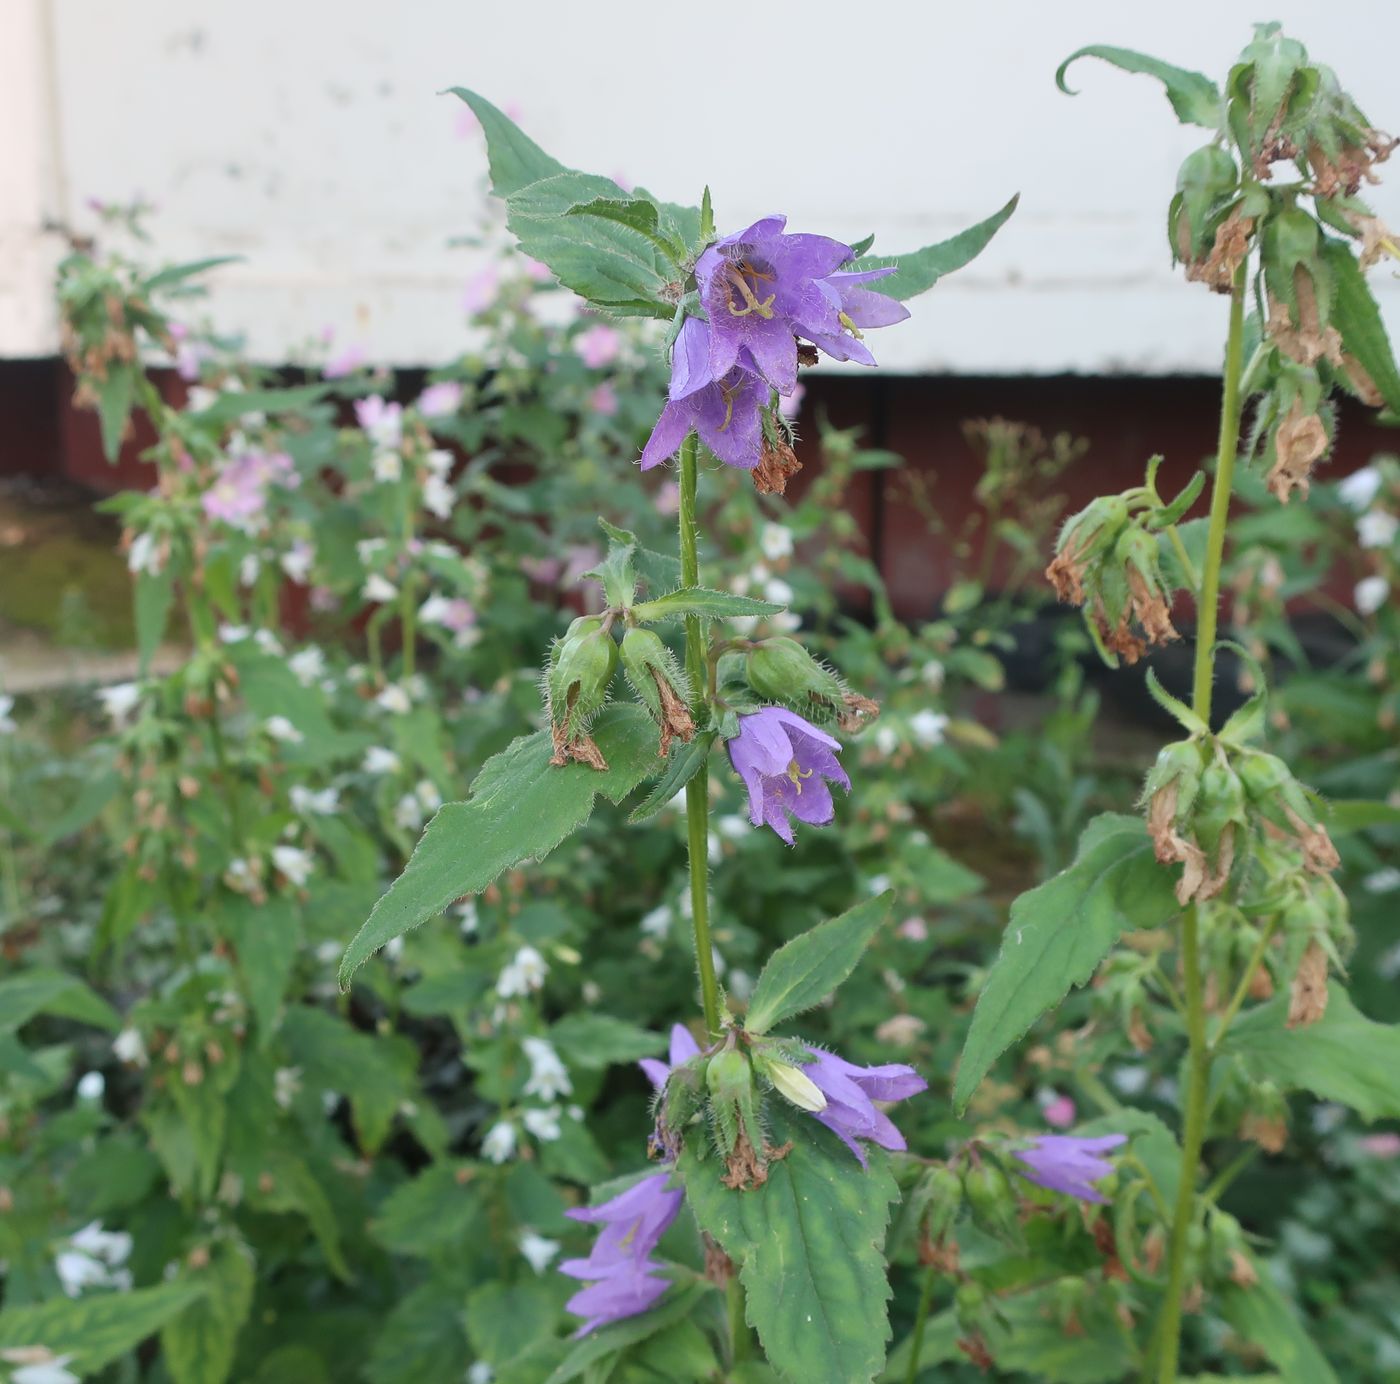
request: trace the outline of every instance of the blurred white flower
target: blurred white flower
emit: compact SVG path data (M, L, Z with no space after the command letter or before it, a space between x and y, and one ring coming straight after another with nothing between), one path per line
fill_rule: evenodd
M936 747L944 742L945 732L949 719L947 715L929 709L925 709L915 714L909 721L909 727L917 744L926 749Z
M290 744L298 744L304 740L304 736L285 716L275 715L264 721L264 731L273 739L280 742Z
M229 623L220 624L218 633L221 641L226 644L241 642L249 638L252 632L249 626L234 625Z
M283 874L294 887L303 887L311 875L316 859L311 851L287 845L278 845L271 850L271 857L274 865L279 872Z
M90 1101L100 1101L105 1091L105 1078L100 1071L89 1071L80 1078L76 1085L76 1094L79 1099Z
M572 1094L572 1083L566 1068L553 1045L544 1038L528 1036L522 1039L522 1047L531 1066L531 1074L524 1088L525 1094L536 1096L545 1101L550 1101L561 1095Z
M1339 497L1346 505L1358 513L1366 510L1378 492L1381 484L1381 474L1376 466L1366 466L1339 482L1337 489Z
M147 1051L141 1033L133 1027L126 1027L121 1030L112 1044L112 1052L122 1063L143 1067L147 1065L148 1059Z
M412 708L412 701L404 687L398 684L390 684L383 689L374 700L379 707L393 714L407 714Z
M497 994L502 998L510 998L527 994L542 988L549 968L543 957L534 947L527 945L519 949L512 960L501 972L496 987Z
M382 396L372 395L356 401L354 407L358 423L362 430L380 447L391 448L398 445L402 436L402 407L399 403L387 402Z
M297 1067L281 1067L274 1071L274 1099L278 1106L284 1110L289 1109L301 1088L301 1069Z
M1377 894L1393 892L1400 889L1400 868L1392 867L1384 867L1365 876L1362 881L1362 886L1368 893Z
M372 459L371 466L373 476L376 481L382 483L395 483L402 477L402 458L398 453L389 451L375 453Z
M293 785L289 792L290 803L294 811L301 815L333 815L340 810L340 790L332 786L318 791L300 785Z
M875 729L873 739L878 753L883 757L888 758L899 748L900 738L897 731L890 725L880 724Z
M17 728L17 724L10 714L15 704L13 696L5 695L0 695L0 734L6 734L13 733Z
M522 1254L537 1274L543 1274L558 1253L561 1247L559 1242L541 1236L527 1229L520 1236L518 1244Z
M98 689L97 695L104 712L115 727L121 727L143 699L143 691L138 683L129 682Z
M474 897L469 897L458 904L455 910L460 920L459 925L461 934L465 937L475 936L479 928L479 919L477 903Z
M559 1106L552 1106L546 1109L529 1109L523 1112L521 1119L527 1131L538 1140L546 1143L558 1140L561 1136L560 1113Z
M384 944L383 951L384 956L391 962L397 962L404 952L405 940L401 934L392 938Z
M379 746L372 746L366 751L362 766L363 772L374 775L396 774L401 766L399 756L392 750Z
M363 584L361 594L366 600L378 603L385 603L394 600L398 593L397 587L383 575L376 573L371 573Z
M771 561L779 561L790 556L794 547L792 533L786 526L766 521L760 530L759 546L765 557Z
M466 1375L466 1384L491 1384L495 1377L494 1370L490 1363L485 1361L475 1361L468 1369Z
M1363 514L1356 520L1356 530L1360 546L1364 548L1389 548L1400 528L1400 518L1384 510L1378 510Z
M325 671L326 665L324 653L319 647L312 645L293 654L288 660L288 667L303 687L311 687L321 679Z
M400 829L407 832L413 832L421 828L426 818L426 814L417 795L411 792L403 795L396 803L393 814L393 820Z
M1389 583L1383 576L1373 575L1365 578L1358 582L1354 591L1354 601L1358 612L1364 615L1373 614L1386 604L1390 593Z
M153 535L147 531L135 535L128 550L127 563L129 571L134 574L158 575L162 569L164 556Z
M284 654L283 646L273 631L265 628L259 628L253 632L253 639L257 646L265 652L275 657Z
M381 536L357 541L356 546L357 555L362 566L371 566L374 556L387 547L387 540Z
M517 1138L515 1127L508 1121L502 1121L493 1126L484 1137L481 1150L484 1157L496 1164L502 1164L514 1155Z
M441 520L447 520L451 515L456 504L457 496L454 488L444 477L436 474L429 474L422 487L422 501L425 508Z
M241 585L246 588L251 588L256 582L261 569L261 561L256 553L248 553L241 559L239 567L239 580Z
M764 599L776 604L787 605L793 601L795 594L792 587L785 581L780 578L774 577L766 581L763 587Z
M17 1367L12 1369L8 1377L11 1384L79 1384L80 1377L63 1367L74 1358L72 1354L56 1356L43 1347L24 1347L0 1351L0 1360Z
M414 790L416 795L426 812L431 813L435 812L442 806L443 800L440 793L436 787L430 780L425 779L419 781Z
M673 911L669 905L661 904L648 911L640 920L639 927L643 934L660 939L664 938L669 934L674 916Z
M920 676L925 685L935 692L941 691L945 681L946 671L943 663L936 659L930 659L923 664L920 671Z
M298 584L305 584L310 573L315 557L315 549L305 540L297 540L292 546L280 559L280 566L287 577Z

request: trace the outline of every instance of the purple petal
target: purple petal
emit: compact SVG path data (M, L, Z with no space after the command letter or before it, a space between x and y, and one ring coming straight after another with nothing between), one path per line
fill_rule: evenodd
M685 1025L677 1023L672 1026L669 1054L671 1067L679 1066L700 1054L701 1050L699 1044Z
M675 455L691 428L692 414L684 403L667 402L642 452L640 468L646 471Z
M669 397L673 402L686 398L715 381L709 368L710 340L711 333L708 324L698 317L687 317L683 323L673 349Z
M659 1091L665 1084L670 1072L670 1067L664 1062L658 1059L648 1058L639 1059L638 1064L651 1082L654 1088Z

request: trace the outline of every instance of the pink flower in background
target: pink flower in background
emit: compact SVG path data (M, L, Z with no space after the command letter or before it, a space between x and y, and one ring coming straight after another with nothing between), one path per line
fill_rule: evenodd
M907 919L899 925L897 932L900 937L917 942L926 941L928 934L928 928L925 919L915 916Z
M469 279L463 291L461 302L462 311L469 317L475 317L490 308L497 300L499 285L499 275L495 267L487 267Z
M563 560L557 557L547 557L529 556L520 559L520 567L531 580L543 585L553 585L558 579L563 569Z
M446 381L433 384L427 387L420 396L417 403L418 410L424 417L433 418L454 414L459 407L463 392L462 386L457 382Z
M1076 1121L1076 1107L1074 1102L1068 1095L1057 1095L1043 1106L1041 1113L1047 1124L1058 1129L1070 1128Z
M177 345L174 352L175 368L181 379L189 383L199 379L201 362L210 354L208 348L201 343L191 340L188 328L181 323L170 323L169 333Z
M471 108L464 102L457 107L454 120L454 133L457 138L462 139L473 137L482 133L480 123Z
M661 485L656 494L654 501L655 507L660 514L670 516L677 514L679 509L680 492L678 480L668 480Z
M805 386L799 382L789 395L780 397L779 410L782 416L790 421L796 419L799 413L801 402L805 393Z
M357 420L363 431L380 447L391 449L397 447L402 437L402 406L397 403L390 403L380 396L373 395L366 398L355 401L354 408Z
M265 454L245 451L230 458L214 483L201 498L202 507L209 517L246 532L255 532L260 528L267 502L267 490L273 483L292 489L300 482L290 457L281 453Z
M471 603L462 598L449 598L434 594L425 600L419 610L419 617L424 624L436 624L456 634L460 634L474 627L477 621L477 614Z
M1362 1150L1373 1157L1390 1159L1400 1156L1400 1133L1392 1132L1384 1132L1365 1136L1358 1141Z
M590 410L604 417L610 417L616 414L618 407L618 399L615 391L609 383L602 383L595 387L588 396L588 406Z
M616 360L621 348L621 337L615 329L603 323L598 323L581 333L574 341L574 349L585 365L591 369L601 369Z
M525 257L523 262L525 273L533 282L540 283L548 282L553 278L553 274L549 267L540 260L530 257Z
M364 349L356 344L347 347L327 362L323 370L323 376L327 379L345 378L361 368L367 362L367 355Z

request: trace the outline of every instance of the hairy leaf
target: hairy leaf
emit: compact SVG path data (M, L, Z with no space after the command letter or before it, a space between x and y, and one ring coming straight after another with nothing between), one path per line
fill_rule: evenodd
M1217 86L1206 76L1131 50L1103 45L1091 45L1079 49L1063 61L1056 73L1056 84L1062 92L1070 95L1077 94L1066 85L1065 75L1069 66L1082 57L1097 57L1127 72L1152 76L1162 82L1171 105L1181 122L1216 130L1221 127L1224 117L1224 104Z
M1400 373L1376 303L1356 258L1346 243L1330 238L1324 242L1323 257L1332 271L1335 292L1329 319L1341 335L1345 350L1363 367L1391 411L1400 411Z
M714 1238L739 1268L746 1297L748 1323L757 1330L768 1360L784 1378L802 1384L827 1378L855 1384L872 1379L883 1366L890 1330L886 1314L889 1295L883 1246L890 1208L900 1193L881 1150L871 1149L869 1170L864 1170L830 1132L809 1116L773 1109L770 1136L774 1144L793 1143L785 1157L770 1162L766 1184L744 1193L725 1188L715 1159L699 1160L692 1141L679 1160L688 1203L703 1230Z
M527 137L512 120L486 99L466 88L454 87L449 91L468 105L481 125L487 147L489 170L493 193L504 200L527 186L568 170Z
M664 809L674 797L706 764L717 735L712 731L699 732L691 741L677 744L669 756L665 773L656 781L643 800L633 811L628 819L633 825L647 820Z
M1015 210L1019 200L1019 193L991 216L948 239L902 255L861 256L847 268L861 271L895 265L896 273L865 285L870 289L901 301L917 296L930 289L943 277L963 267L977 257Z
M738 594L699 587L681 589L637 605L633 609L634 617L643 624L689 615L697 615L710 618L765 616L778 613L784 609L782 605Z
M1288 998L1285 994L1241 1016L1230 1028L1221 1046L1222 1054L1239 1056L1256 1078L1273 1080L1283 1089L1304 1089L1324 1100L1340 1102L1356 1110L1364 1119L1400 1118L1400 1026L1380 1024L1357 1011L1344 987L1335 981L1330 984L1326 1015L1314 1024L1289 1030L1286 1026Z
M340 985L347 988L354 971L385 943L440 913L458 897L483 891L502 871L527 859L540 859L588 820L598 793L618 803L658 766L655 727L645 710L636 705L606 708L594 723L593 734L610 767L603 773L577 763L558 768L549 764L553 746L547 731L521 738L486 763L473 783L468 802L447 804L431 819L403 873L380 900L342 958L339 974Z
M887 919L894 891L887 890L784 944L770 957L756 983L745 1022L746 1031L758 1036L769 1032L774 1025L821 1002L851 974L878 928Z
M1077 856L1068 868L1014 901L1001 949L981 992L957 1072L953 1104L961 1112L997 1057L1074 987L1086 983L1119 937L1126 931L1161 926L1179 912L1171 874L1157 864L1141 818L1106 813L1092 821L1081 836Z

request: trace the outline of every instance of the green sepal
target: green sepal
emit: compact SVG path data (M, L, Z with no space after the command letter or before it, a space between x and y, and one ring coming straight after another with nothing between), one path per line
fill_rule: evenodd
M1166 691L1157 677L1155 671L1149 667L1146 672L1145 683L1150 694L1160 707L1174 718L1192 736L1209 734L1209 727L1194 711L1183 702Z

